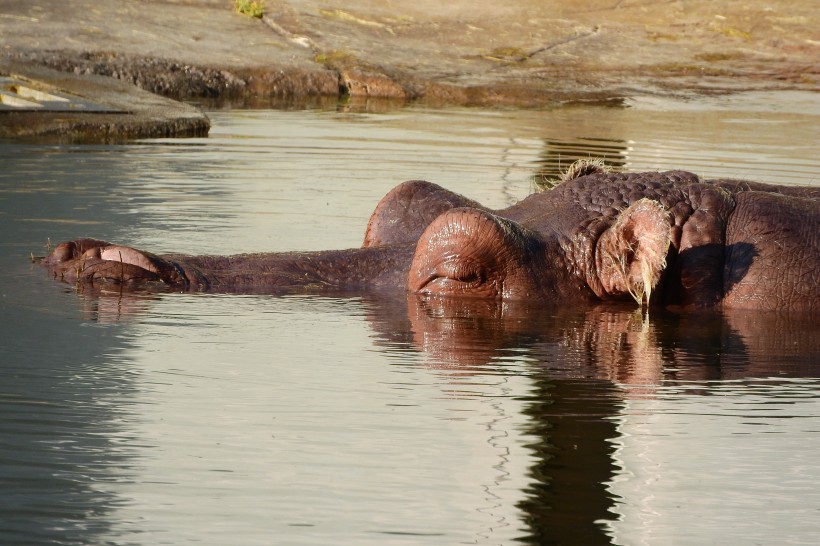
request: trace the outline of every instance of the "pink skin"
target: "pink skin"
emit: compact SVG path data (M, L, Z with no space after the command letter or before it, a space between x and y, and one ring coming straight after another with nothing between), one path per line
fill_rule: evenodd
M735 180L705 181L688 172L611 174L592 168L548 191L535 194L506 209L494 211L428 182L410 181L395 187L377 206L368 225L363 246L358 249L300 253L281 253L223 256L157 255L88 238L62 243L43 262L57 278L73 283L115 282L127 287L149 284L192 290L264 293L350 291L403 291L440 296L534 301L549 304L628 298L677 308L722 307L820 312L820 188L778 186Z

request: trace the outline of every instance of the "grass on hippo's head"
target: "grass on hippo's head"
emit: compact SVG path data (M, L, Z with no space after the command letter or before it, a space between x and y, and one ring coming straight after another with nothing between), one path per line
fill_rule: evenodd
M264 0L234 0L234 5L236 12L250 17L261 18L264 14L265 5L264 4Z
M551 189L565 182L591 174L613 172L613 167L600 158L587 158L575 161L564 171L557 177L551 177L543 176L538 180L534 181L538 191L543 191Z

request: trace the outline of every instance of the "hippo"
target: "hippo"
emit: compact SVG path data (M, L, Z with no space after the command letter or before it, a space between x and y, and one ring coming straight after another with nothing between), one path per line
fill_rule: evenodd
M123 289L154 287L168 290L279 294L298 293L405 292L429 296L525 301L541 305L562 305L633 298L641 307L755 309L814 313L820 310L820 187L782 186L736 179L703 179L689 171L643 172L613 172L597 162L583 162L573 165L554 187L531 195L509 207L496 211L430 182L415 180L400 183L379 202L367 225L363 245L358 249L217 256L159 255L86 237L62 243L40 262L58 279L79 284L116 283Z

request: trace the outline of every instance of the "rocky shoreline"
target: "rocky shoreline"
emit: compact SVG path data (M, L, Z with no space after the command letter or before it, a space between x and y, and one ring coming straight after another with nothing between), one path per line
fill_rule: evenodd
M620 104L631 96L654 95L686 97L751 90L798 90L816 92L820 89L820 46L812 23L820 19L820 6L809 0L734 3L727 1L694 0L690 2L648 3L637 0L583 0L570 7L561 2L514 0L501 5L484 2L439 3L423 0L401 7L373 0L354 0L341 9L315 1L267 1L261 19L236 13L230 0L135 1L131 0L38 0L24 3L0 0L0 76L14 67L22 77L29 69L46 68L79 77L104 76L177 101L212 101L243 105L316 99L391 100L399 104L418 102L434 106L539 107L575 101Z

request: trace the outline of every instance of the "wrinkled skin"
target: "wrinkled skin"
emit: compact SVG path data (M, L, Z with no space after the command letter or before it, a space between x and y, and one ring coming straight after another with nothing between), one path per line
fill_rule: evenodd
M176 289L256 293L380 291L407 291L428 295L536 302L546 305L635 298L638 302L677 308L721 307L820 312L820 188L778 186L738 180L703 180L683 170L658 173L606 173L594 168L550 190L535 194L506 209L494 211L428 182L410 181L395 187L378 205L369 222L362 248L336 251L218 256L156 255L90 238L61 243L43 262L59 280L84 283L115 282L127 287L155 284Z

